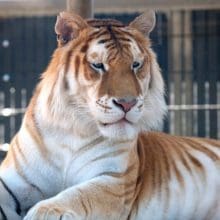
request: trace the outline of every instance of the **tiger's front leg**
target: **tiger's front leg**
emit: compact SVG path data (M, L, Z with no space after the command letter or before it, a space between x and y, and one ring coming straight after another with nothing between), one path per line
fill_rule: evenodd
M16 200L16 199L13 195L13 194L10 190L4 183L0 178L0 220L21 220L21 216L18 215L19 209L19 205Z
M1 205L0 210L0 220L20 220L22 219L21 216L18 215L14 210L7 206Z
M43 219L47 220L70 219L84 219L97 220L102 219L115 220L121 219L119 220L127 219L132 201L133 195L133 188L132 183L128 188L121 182L117 182L117 177L103 175L93 179L87 182L74 186L63 191L56 196L47 200L42 201L35 205L27 214L24 220L39 220Z

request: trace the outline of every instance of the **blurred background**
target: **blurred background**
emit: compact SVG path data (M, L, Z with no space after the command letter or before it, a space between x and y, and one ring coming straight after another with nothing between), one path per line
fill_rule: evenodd
M143 0L73 0L10 0L6 1L0 0L0 144L8 142L20 127L23 114L41 74L46 67L56 46L56 36L54 30L54 26L58 12L65 10L75 11L84 17L111 18L118 19L125 23L129 23L136 16L147 9L151 8L157 10L157 26L151 34L152 43L158 59L166 85L166 99L169 106L169 113L164 124L164 131L174 134L205 137L220 138L220 0L214 0Z

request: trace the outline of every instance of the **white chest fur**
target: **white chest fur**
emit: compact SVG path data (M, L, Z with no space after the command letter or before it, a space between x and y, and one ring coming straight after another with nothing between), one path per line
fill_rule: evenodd
M77 137L71 134L62 135L62 132L54 134L50 130L50 132L46 134L44 139L47 146L53 159L53 163L50 166L54 168L47 168L53 170L54 174L58 176L59 182L60 187L56 190L61 191L73 185L86 181L104 173L109 172L121 173L125 172L128 167L131 160L131 153L134 158L135 154L134 153L135 149L133 149L134 143L128 142L123 142L116 145L114 142L107 140L100 136L94 136L87 138L83 138Z

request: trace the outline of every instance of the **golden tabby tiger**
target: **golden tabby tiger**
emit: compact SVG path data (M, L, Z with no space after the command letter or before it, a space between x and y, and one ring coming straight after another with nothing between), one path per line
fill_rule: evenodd
M48 67L44 73L25 114L21 128L16 136L12 140L8 154L0 168L0 219L16 220L24 217L24 220L57 220L61 219L118 220L134 219L141 220L186 220L190 219L199 220L220 220L220 141L191 138L177 137L149 131L160 128L166 111L166 106L164 100L164 85L157 62L148 37L155 24L155 15L153 11L148 11L137 18L127 26L115 20L84 20L79 16L63 12L58 16L55 28L58 38L58 46Z

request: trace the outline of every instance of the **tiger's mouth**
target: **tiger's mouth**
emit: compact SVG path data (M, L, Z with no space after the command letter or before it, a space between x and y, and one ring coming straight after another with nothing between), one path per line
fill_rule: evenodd
M100 120L98 121L97 126L99 130L104 137L106 137L117 140L130 140L137 136L138 131L138 127L136 122L134 122L128 118L124 116L120 117L122 118L112 118L112 120L105 119L107 120L102 120L104 121Z
M106 127L114 125L118 125L125 126L127 124L128 124L132 125L133 123L125 118L125 117L122 118L114 122L105 123L101 122L98 123L103 127Z

